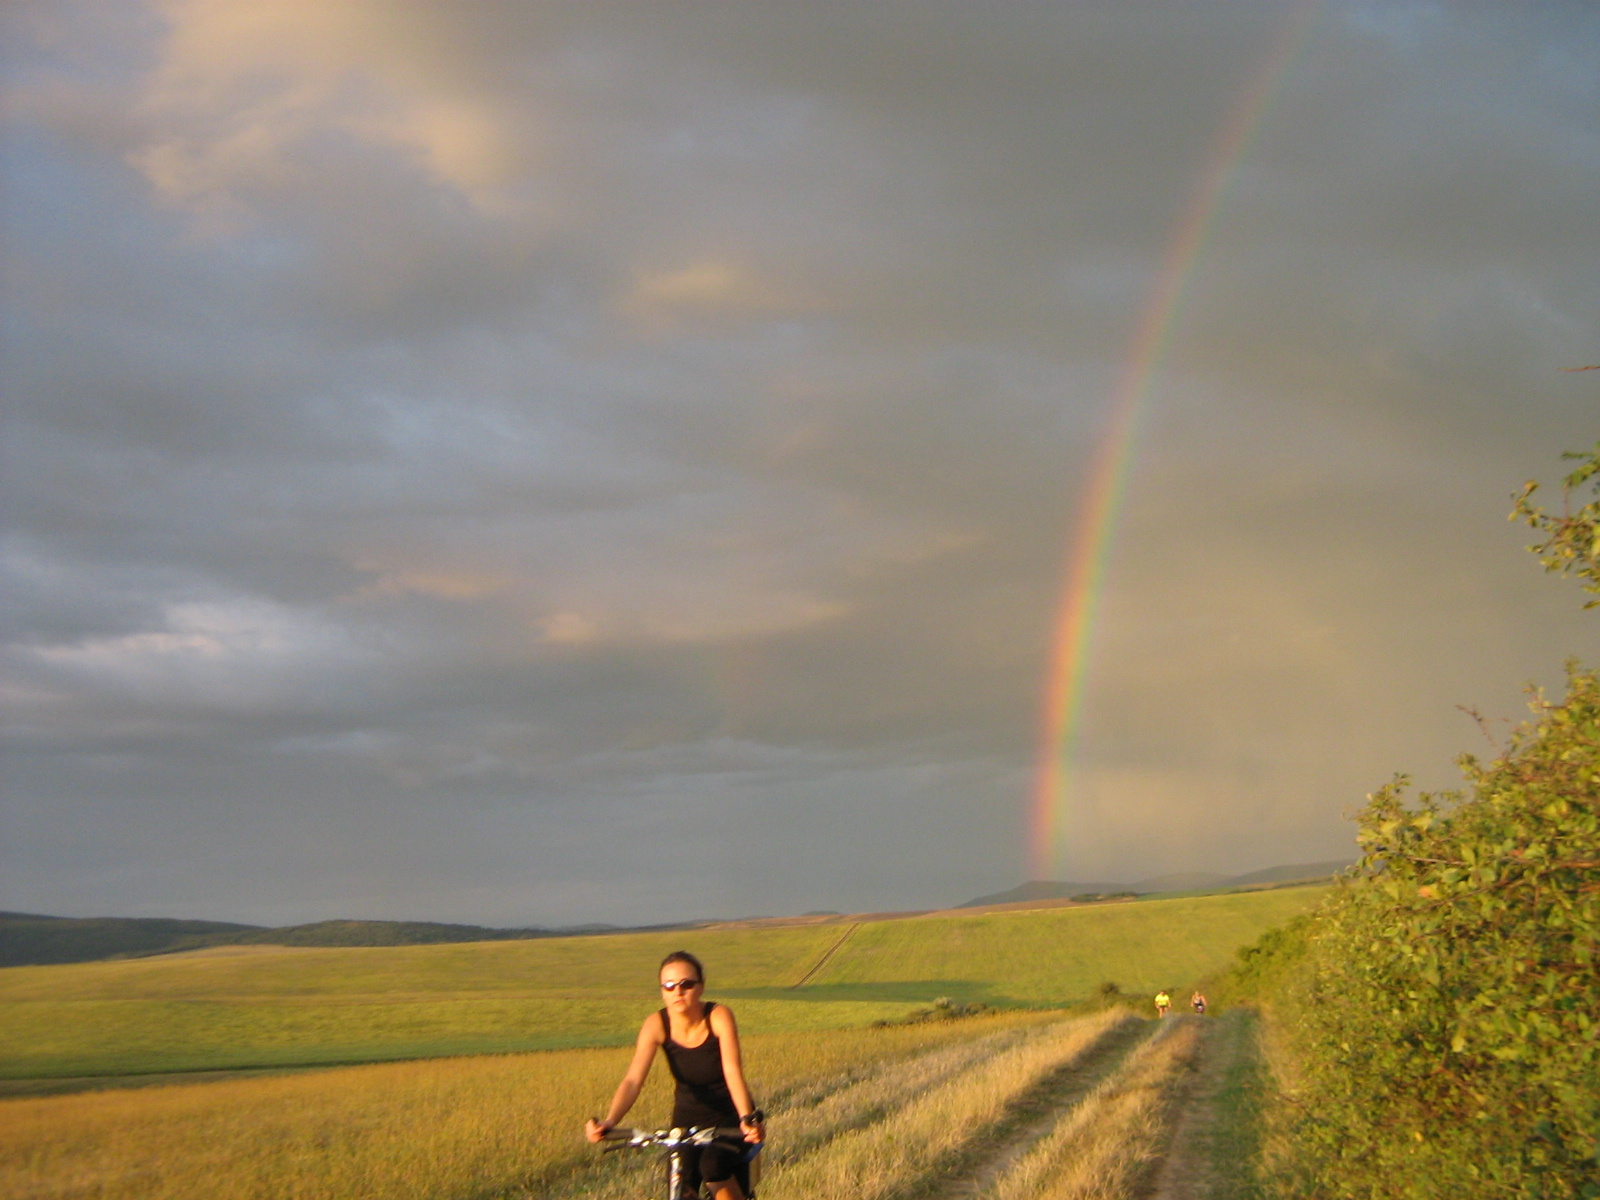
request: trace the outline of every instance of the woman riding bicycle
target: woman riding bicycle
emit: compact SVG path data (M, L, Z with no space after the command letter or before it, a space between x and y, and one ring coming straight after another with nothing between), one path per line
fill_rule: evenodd
M703 1000L705 972L696 956L680 950L664 958L658 974L667 1005L644 1020L638 1035L634 1056L603 1120L589 1119L585 1133L590 1142L600 1142L634 1104L649 1073L658 1047L663 1051L676 1084L672 1123L676 1127L739 1127L746 1143L759 1144L764 1138L764 1117L755 1107L743 1073L739 1039L733 1014L726 1006ZM698 1196L702 1179L712 1186L716 1200L744 1200L748 1189L748 1153L726 1143L714 1143L685 1158L684 1196Z

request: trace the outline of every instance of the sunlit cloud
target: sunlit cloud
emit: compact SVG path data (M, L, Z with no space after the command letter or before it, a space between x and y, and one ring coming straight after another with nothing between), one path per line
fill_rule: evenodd
M167 28L158 63L150 74L135 109L147 133L127 156L163 202L190 212L211 231L234 228L295 188L313 189L343 153L340 140L390 153L486 213L514 210L514 185L536 158L538 120L524 109L514 119L444 64L438 41L449 34L440 9L367 0L279 0L241 5L224 0L172 0L162 6Z
M734 261L713 258L696 261L678 268L643 273L623 301L622 310L655 332L705 322L726 323L781 316L794 318L823 309L824 301L806 289L778 282Z

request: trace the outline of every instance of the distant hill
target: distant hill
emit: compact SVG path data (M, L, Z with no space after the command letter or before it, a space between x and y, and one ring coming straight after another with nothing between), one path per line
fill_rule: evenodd
M1347 867L1351 860L1332 860L1321 862L1278 866L1235 876L1201 872L1174 873L1132 882L1078 882L1030 881L1006 891L978 897L958 906L964 908L1029 901L1079 898L1089 900L1102 897L1220 890L1325 878Z
M217 946L258 944L315 947L379 947L429 944L506 941L591 934L691 928L706 923L694 922L624 928L597 923L561 928L498 928L431 922L364 920L333 920L283 927L267 927L225 922L155 918L70 918L0 911L0 967L60 964L176 952ZM1112 898L1178 892L1217 891L1325 878L1348 865L1344 860L1274 867L1234 877L1198 872L1168 874L1130 883L1033 881L1003 892L971 899L962 908L1040 900Z
M223 922L153 918L66 918L32 914L0 913L0 966L47 965L173 952L222 945L266 944L294 946L390 946L437 943L509 940L554 936L558 931L537 928L505 929L427 922L335 920L278 928Z
M369 920L329 920L304 925L262 929L218 940L212 944L263 944L301 946L333 946L360 947L512 940L552 936L555 931L539 928L503 929L458 924Z
M1028 901L1065 899L1115 894L1133 894L1133 885L1103 882L1029 881L1006 891L978 897L957 906L962 908Z
M1235 877L1229 881L1229 886L1248 886L1257 884L1290 882L1329 877L1349 867L1353 860L1346 859L1275 867Z
M157 953L185 945L214 944L258 932L269 932L255 926L223 922L158 918L68 918L0 912L0 966L41 965L90 961L120 955Z
M185 951L225 945L275 945L309 947L372 947L521 940L621 932L626 927L597 923L558 928L497 928L421 921L333 920L283 927L269 927L223 922L150 918L70 918L0 911L0 967L72 963ZM632 927L629 932L686 928L684 923Z

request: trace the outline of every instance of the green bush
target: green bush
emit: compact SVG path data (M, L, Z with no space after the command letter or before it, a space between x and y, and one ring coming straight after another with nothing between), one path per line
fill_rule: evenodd
M941 997L934 1000L931 1007L915 1010L898 1020L878 1019L870 1024L875 1028L882 1028L894 1025L919 1024L929 1022L944 1021L979 1015L990 1011L989 1006L981 1002L960 1003L949 997Z
M1426 1199L1489 1196L1600 1197L1600 1017L1595 1012L1600 924L1600 677L1572 666L1567 697L1559 705L1535 698L1535 719L1515 732L1505 753L1489 764L1462 759L1471 794L1423 795L1408 807L1403 779L1375 794L1359 819L1363 858L1324 907L1303 922L1272 932L1241 958L1234 983L1269 1001L1296 1077L1286 1115L1281 1188L1292 1196Z

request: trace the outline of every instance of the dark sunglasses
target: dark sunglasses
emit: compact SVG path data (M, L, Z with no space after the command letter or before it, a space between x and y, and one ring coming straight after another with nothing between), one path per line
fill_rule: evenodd
M698 979L687 978L682 980L663 982L661 986L662 990L669 992L680 991L685 992L691 988L697 986L702 982Z

